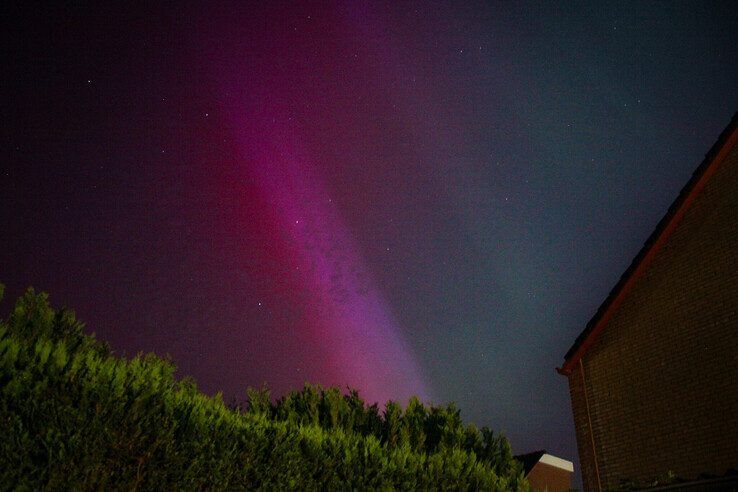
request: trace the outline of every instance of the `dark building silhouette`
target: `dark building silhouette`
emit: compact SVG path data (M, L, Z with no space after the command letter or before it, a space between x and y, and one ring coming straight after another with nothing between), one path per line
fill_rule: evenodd
M559 372L568 378L584 487L588 492L618 487L625 481L641 483L670 473L697 486L701 478L708 490L736 489L729 469L738 469L738 117L737 113L631 264L566 355Z

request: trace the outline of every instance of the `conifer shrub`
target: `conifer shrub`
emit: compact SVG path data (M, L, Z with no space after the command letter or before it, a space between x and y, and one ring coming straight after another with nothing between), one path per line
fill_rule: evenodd
M248 402L242 407L227 406L219 395L210 397L199 392L193 379L175 379L173 363L150 354L127 359L114 356L107 345L86 334L70 309L52 310L46 294L28 290L17 302L8 319L0 322L0 488L26 490L49 489L98 490L289 489L312 490L380 489L427 490L528 490L527 484L505 438L485 428L463 427L457 407L427 407L413 398L404 411L396 402L388 402L381 411L377 405L366 406L356 392L308 385L273 402L267 389L248 390Z

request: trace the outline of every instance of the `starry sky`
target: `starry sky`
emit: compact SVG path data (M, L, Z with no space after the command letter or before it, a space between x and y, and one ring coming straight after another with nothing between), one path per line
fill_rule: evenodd
M733 2L505 2L337 2L108 5L3 2L4 91L0 185L0 277L11 300L30 285L50 293L53 304L72 306L87 326L121 355L152 351L171 355L181 374L194 376L204 391L243 401L246 387L267 383L277 395L308 382L357 387L370 402L419 395L428 403L457 402L466 421L506 431L517 453L541 448L576 462L576 447L566 379L554 370L738 107L738 10Z

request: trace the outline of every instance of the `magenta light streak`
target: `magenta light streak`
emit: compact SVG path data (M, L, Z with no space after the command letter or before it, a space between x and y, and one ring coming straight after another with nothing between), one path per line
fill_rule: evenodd
M296 330L305 330L329 369L316 383L349 386L359 389L366 400L383 402L390 398L403 401L414 394L426 400L430 395L401 330L363 262L351 233L341 218L340 205L333 200L325 188L316 163L312 162L297 134L289 125L289 120L270 104L270 98L262 98L260 107L252 106L253 102L229 108L232 126L246 173L256 180L257 186L272 209L277 236L283 238L284 244L274 244L275 248L287 248L295 254L293 272L307 295L307 309Z

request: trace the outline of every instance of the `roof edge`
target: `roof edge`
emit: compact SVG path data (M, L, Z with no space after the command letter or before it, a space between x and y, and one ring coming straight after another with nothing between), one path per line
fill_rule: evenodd
M573 473L574 469L573 462L563 459L546 453L539 459L539 463L547 464L548 465Z
M556 369L560 374L569 375L576 364L583 356L618 308L626 295L673 231L696 196L703 188L718 166L732 149L738 140L738 112L736 112L717 140L669 208L641 249L584 329L567 352L562 367Z

